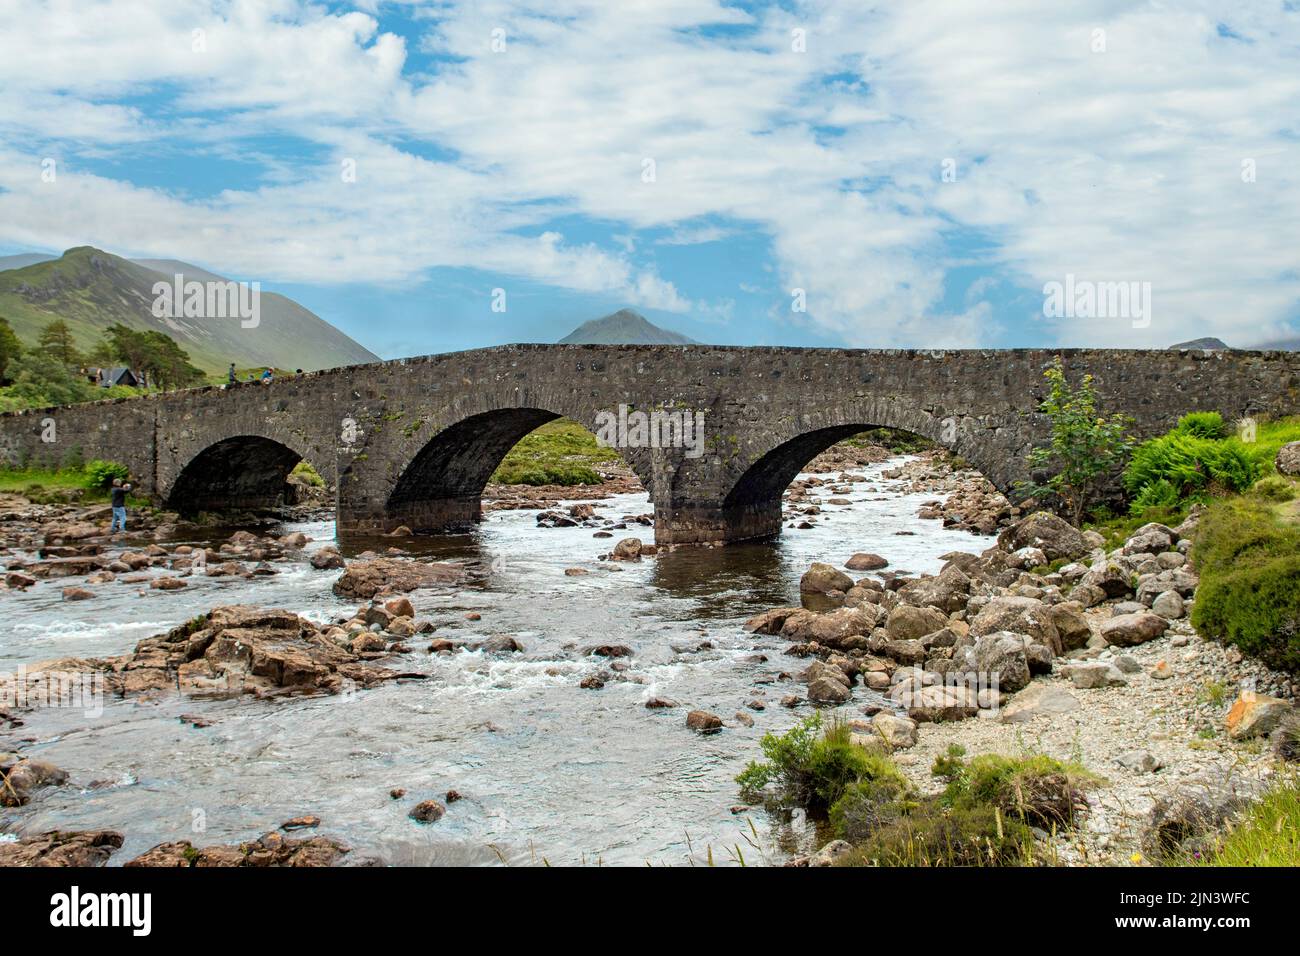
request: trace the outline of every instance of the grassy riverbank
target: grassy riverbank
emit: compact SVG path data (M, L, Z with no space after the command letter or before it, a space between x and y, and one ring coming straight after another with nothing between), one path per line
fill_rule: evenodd
M601 467L621 461L616 448L600 446L592 433L572 419L562 418L543 425L527 435L510 450L490 478L492 483L536 485L594 485L602 482Z

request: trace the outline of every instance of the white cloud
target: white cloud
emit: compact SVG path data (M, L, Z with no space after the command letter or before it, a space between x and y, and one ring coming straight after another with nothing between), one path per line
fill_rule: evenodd
M1068 344L1157 345L1208 333L1239 343L1275 334L1300 301L1293 226L1300 221L1300 167L1296 153L1299 15L1262 3L1197 2L1178 6L1106 0L1049 9L1028 0L991 5L915 0L875 10L845 0L748 13L713 0L601 3L590 0L501 0L420 7L421 37L405 39L385 29L383 3L350 14L285 0L271 2L0 0L0 49L0 241L51 248L88 242L122 251L197 259L235 274L306 281L409 281L433 266L472 266L661 309L730 315L731 304L695 304L640 253L637 229L668 229L662 244L710 242L752 229L769 236L780 287L806 289L812 325L855 345L973 345L1022 320L994 314L977 282L960 313L944 306L946 273L979 238L978 261L1023 290L1066 276L1153 283L1152 327L1073 322L1057 331ZM238 152L263 173L261 186L198 197L130 184L129 161L121 180L78 173L78 156L145 157L155 146L207 155ZM553 222L565 215L616 224L608 248L559 235ZM293 164L248 136L288 135L327 159ZM56 189L39 180L40 156L66 156ZM807 52L790 50L792 28L807 30ZM356 160L357 182L341 182L339 162ZM1257 181L1241 182L1241 161L1255 159ZM957 161L957 182L939 176L946 157ZM1093 30L1105 29L1105 53L1092 52ZM506 52L492 52L492 30L504 30ZM1218 36L1221 21L1249 43ZM645 159L654 160L655 181L642 181Z

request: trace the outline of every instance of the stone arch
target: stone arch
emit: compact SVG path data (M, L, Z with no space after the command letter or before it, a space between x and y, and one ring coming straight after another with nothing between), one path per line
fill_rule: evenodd
M744 466L733 469L726 482L726 492L721 505L724 540L732 541L768 537L781 533L781 497L799 472L822 451L860 432L879 427L892 428L925 437L964 458L1000 488L1005 490L1005 464L1000 468L990 455L991 447L981 447L976 435L989 435L990 427L958 413L946 414L942 408L933 410L900 408L884 402L871 402L867 408L843 410L840 415L821 417L821 421L805 421L803 429L793 427L765 432Z
M293 469L305 456L280 441L257 435L246 434L227 437L207 445L188 461L163 495L166 505L186 515L202 511L267 510L282 504L286 480Z
M481 495L490 477L505 456L523 437L546 423L566 416L595 433L594 415L563 414L540 407L504 407L468 415L438 431L418 449L401 471L386 500L384 524L390 528L405 525L418 532L458 532L471 529L481 518ZM651 495L653 487L651 462L643 450L618 448L619 452Z

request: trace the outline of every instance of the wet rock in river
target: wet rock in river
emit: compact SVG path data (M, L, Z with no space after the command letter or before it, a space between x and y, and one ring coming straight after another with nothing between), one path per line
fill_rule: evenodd
M297 841L272 831L257 840L233 845L217 845L197 849L188 840L160 844L124 865L134 867L186 868L191 867L324 867L333 865L343 855L351 851L347 846L331 838L319 835Z
M704 733L715 732L723 728L723 721L718 715L702 710L693 710L687 713L686 725L689 729Z
M38 836L26 837L11 843L0 842L0 867L102 867L114 851L122 846L123 834L114 831L98 830L94 831L51 831Z
M60 786L68 781L68 773L47 761L19 758L15 755L0 755L0 806L9 807L21 806L30 802L32 791L48 786Z
M412 819L424 823L436 822L446 814L446 808L436 800L421 800L407 815Z
M462 566L446 563L434 563L388 558L376 558L371 560L358 560L347 564L344 573L333 585L333 592L342 597L358 599L369 599L383 592L404 592L423 588L462 583L466 576Z

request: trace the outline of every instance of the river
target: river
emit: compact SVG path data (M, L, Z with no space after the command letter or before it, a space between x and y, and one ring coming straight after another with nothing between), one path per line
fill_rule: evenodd
M69 708L32 711L14 735L35 741L26 751L70 771L72 786L45 789L0 828L18 832L109 827L126 835L109 865L120 864L163 841L188 839L201 846L253 838L302 813L321 816L320 830L353 846L347 862L400 865L479 864L696 864L779 863L810 842L798 820L782 824L758 810L732 814L739 800L733 778L758 752L763 732L786 730L809 710L781 707L781 697L804 689L781 679L807 663L782 654L786 641L744 632L743 620L766 608L798 603L798 579L814 559L841 565L855 550L881 553L896 571L936 572L946 551L982 551L990 542L917 518L918 507L935 493L911 493L880 474L906 458L856 470L871 480L853 485L850 506L827 505L828 487L814 489L823 510L811 530L786 530L777 542L671 552L635 564L597 561L624 534L652 540L652 529L636 527L597 541L589 528L537 528L535 510L492 512L474 535L397 543L441 558L478 561L491 571L484 581L456 592L420 591L411 595L418 616L435 622L437 636L463 641L510 633L526 648L522 654L494 656L471 652L431 657L423 634L396 666L429 675L337 697L217 700L107 701L98 717ZM0 670L60 656L110 656L217 605L241 603L287 608L321 622L354 610L330 591L338 571L319 571L298 560L275 563L280 574L260 579L190 577L187 589L162 593L119 583L100 585L95 600L63 602L60 579L5 595ZM581 652L591 644L625 644L635 651L627 674L597 690L580 689L579 680L609 664ZM414 801L441 797L451 788L463 795L436 824L419 825L405 816ZM728 723L722 732L702 737L684 727L690 707L714 711ZM651 510L645 495L623 495L597 502L598 514L641 514ZM333 540L332 522L281 524L274 533L301 531L315 539L307 551ZM646 709L651 695L681 702L677 709ZM348 543L345 553L394 544L381 540ZM197 714L212 724L198 729L177 717ZM752 728L732 719L737 710L753 716ZM591 570L585 577L563 574L574 565ZM745 707L755 697L767 703L761 712ZM392 787L409 791L403 799L389 798Z

